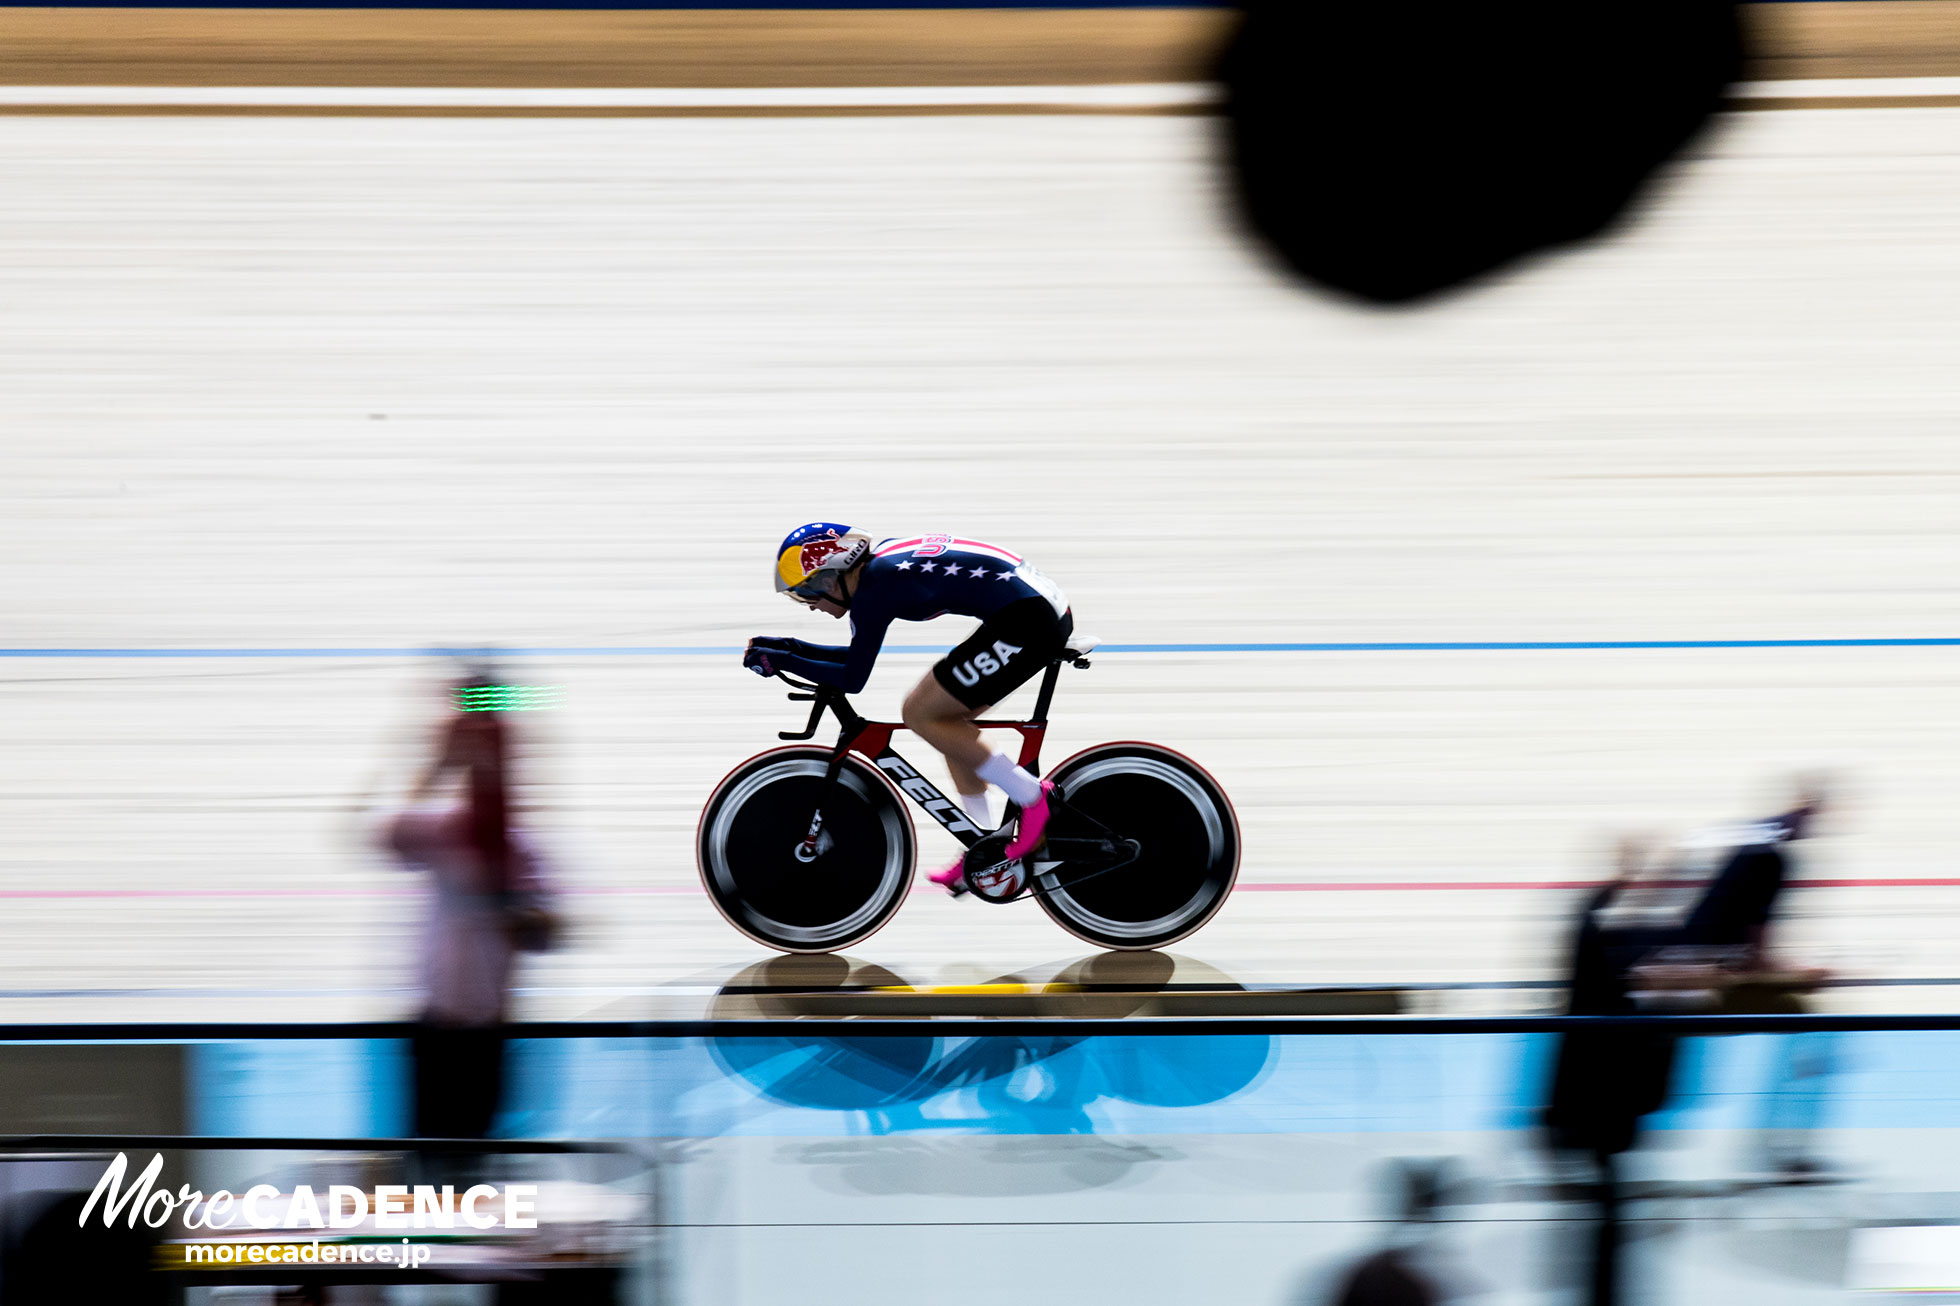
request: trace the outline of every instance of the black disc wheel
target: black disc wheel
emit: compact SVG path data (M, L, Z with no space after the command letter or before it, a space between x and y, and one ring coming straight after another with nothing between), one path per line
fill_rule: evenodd
M880 773L854 756L847 756L823 803L823 827L816 855L805 862L800 850L822 790L830 750L788 747L759 755L736 769L715 790L703 812L697 836L697 858L704 885L715 906L740 932L769 947L792 953L829 953L862 941L888 921L904 900L914 867L913 830L898 795Z
M1241 847L1236 817L1224 792L1201 767L1171 750L1143 742L1102 745L1074 755L1051 772L1064 797L1049 825L1049 838L1110 836L1139 843L1140 853L1133 862L1071 883L1077 873L1065 862L1054 868L1060 887L1039 889L1041 905L1058 924L1079 938L1105 948L1133 950L1162 948L1195 932L1218 911L1236 879Z

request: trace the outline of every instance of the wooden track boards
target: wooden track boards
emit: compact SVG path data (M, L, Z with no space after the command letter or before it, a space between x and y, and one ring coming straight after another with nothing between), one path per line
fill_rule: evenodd
M1201 79L1232 18L1219 8L1057 10L524 10L88 8L0 8L0 85L654 86L687 87L1001 85L1177 82ZM1824 0L1749 6L1757 59L1750 75L1769 79L1960 75L1960 0Z

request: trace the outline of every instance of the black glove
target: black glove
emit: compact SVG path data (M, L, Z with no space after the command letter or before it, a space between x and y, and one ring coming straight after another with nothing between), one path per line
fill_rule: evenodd
M743 666L754 671L760 676L767 678L776 675L776 669L771 660L771 654L786 651L779 648L769 647L769 644L782 642L765 638L753 639L743 653Z

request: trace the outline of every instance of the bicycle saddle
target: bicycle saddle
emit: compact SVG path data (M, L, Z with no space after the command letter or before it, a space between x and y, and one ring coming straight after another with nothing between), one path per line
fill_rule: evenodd
M1064 654L1067 659L1072 660L1085 656L1101 644L1097 637L1088 635L1075 634L1070 636L1065 646Z

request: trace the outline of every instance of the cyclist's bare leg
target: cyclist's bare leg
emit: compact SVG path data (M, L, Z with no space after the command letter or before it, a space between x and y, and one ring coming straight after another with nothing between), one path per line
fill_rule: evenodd
M906 726L942 754L945 759L955 787L961 795L985 795L989 786L977 770L991 755L974 720L986 708L972 709L959 702L928 673L908 694L902 706L902 720Z
M904 700L901 714L905 725L942 754L959 795L960 806L980 829L992 826L987 795L989 785L975 770L991 755L973 721L982 709L971 709L956 701L929 672ZM958 894L962 889L963 857L928 878Z
M906 698L902 715L906 724L945 756L956 787L964 796L982 795L990 784L1002 789L1013 803L1037 818L1038 825L1046 822L1046 794L1048 786L1017 765L1015 758L987 747L974 720L985 708L966 708L929 672Z
M1006 851L1010 858L1022 858L1038 847L1049 816L1048 794L1052 786L1019 767L1011 756L988 749L974 721L982 708L970 708L961 703L929 672L906 698L903 707L903 722L945 756L964 807L981 802L989 784L1000 787L1021 812ZM933 877L934 882L950 885L960 873L957 865Z

